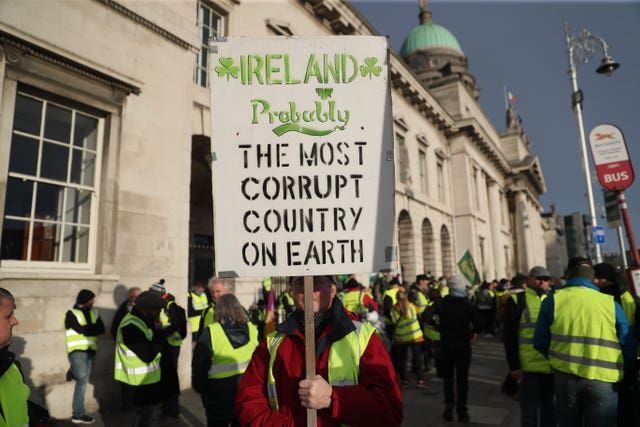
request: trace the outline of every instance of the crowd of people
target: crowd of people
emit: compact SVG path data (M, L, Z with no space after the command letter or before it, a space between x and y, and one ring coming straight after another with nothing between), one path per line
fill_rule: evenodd
M585 258L572 258L563 278L554 281L545 266L534 266L527 274L471 286L460 276L434 278L430 273L420 274L411 285L402 283L400 277L383 274L372 275L367 286L360 283L354 275L313 277L313 327L315 347L315 376L307 379L305 346L304 277L290 277L287 288L276 298L270 277L263 280L262 298L247 311L233 293L229 282L218 278L195 282L189 292L186 311L180 306L161 280L144 291L136 287L128 289L128 298L119 306L109 330L115 339L114 378L121 385L123 410L133 409L133 426L156 426L160 417L175 418L179 415L178 359L189 328L193 336L192 387L200 395L208 426L306 425L308 409L315 409L319 425L398 426L403 420L402 390L410 386L429 391L434 383L426 378L440 378L444 398L442 420L469 423L468 398L472 343L478 334L503 342L508 369L504 389L521 403L521 426L640 426L637 357L638 320L637 299L620 281L615 267L605 263L594 265ZM64 319L69 368L66 381L74 381L71 422L89 425L95 421L84 409L84 395L98 347L98 336L106 331L91 290L82 289ZM16 321L14 298L8 290L0 288L0 426L46 425L46 410L28 401L29 392L14 356L8 349Z

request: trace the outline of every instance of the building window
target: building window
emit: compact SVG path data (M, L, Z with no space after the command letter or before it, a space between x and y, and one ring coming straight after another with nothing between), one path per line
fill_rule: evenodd
M286 36L290 36L294 35L293 30L292 32L289 22L282 21L275 19L267 19L266 24L267 28L275 35Z
M203 87L208 87L208 62L209 38L222 35L223 31L223 17L212 8L203 2L199 2L198 9L198 22L200 37L200 49L197 60L195 80L197 84Z
M405 184L409 183L410 179L409 170L409 158L404 136L400 134L396 134L396 153L397 163L399 171L399 178L401 183Z
M445 202L445 181L444 168L444 164L442 159L437 159L437 175L438 197L439 202Z
M420 150L419 153L420 178L420 184L422 193L427 194L428 192L427 169L427 162L426 153L422 150Z
M67 105L19 91L16 96L2 232L1 259L31 262L45 262L50 265L86 267L91 259L91 249L94 245L96 208L102 132L104 119L73 106Z

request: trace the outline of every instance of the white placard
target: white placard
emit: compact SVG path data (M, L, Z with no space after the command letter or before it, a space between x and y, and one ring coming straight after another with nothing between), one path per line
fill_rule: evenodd
M388 53L386 37L356 36L327 36L323 37L232 37L216 40L211 48L210 67L215 228L216 270L220 276L310 275L372 272L392 268L396 252L393 246L394 198L393 126L388 73Z

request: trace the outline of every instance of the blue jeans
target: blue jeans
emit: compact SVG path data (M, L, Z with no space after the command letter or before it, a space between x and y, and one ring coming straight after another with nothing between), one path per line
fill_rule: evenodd
M555 427L557 424L556 411L554 401L554 378L552 374L525 372L522 383L519 385L520 391L521 427L536 427L539 425L542 427ZM538 409L540 413L540 424L538 424Z
M618 397L613 383L587 379L556 371L554 375L554 385L558 415L559 427L567 427L582 426L589 427L610 427L616 425Z
M68 355L68 356L73 376L76 381L72 401L72 415L75 417L81 417L85 414L84 399L86 387L89 379L93 363L96 353L84 351L74 351Z

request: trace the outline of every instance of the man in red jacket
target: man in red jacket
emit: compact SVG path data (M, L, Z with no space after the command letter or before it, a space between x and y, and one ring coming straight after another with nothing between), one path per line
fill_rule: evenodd
M295 277L292 282L293 296L297 309L264 340L255 351L240 384L235 409L240 424L244 426L306 426L306 408L317 409L317 427L348 425L382 426L386 427L399 426L403 418L401 394L389 356L380 338L371 325L357 321L356 316L346 311L336 295L336 286L331 276L315 276L314 281L313 305L316 348L316 378L305 380L304 309L304 281L302 277Z

